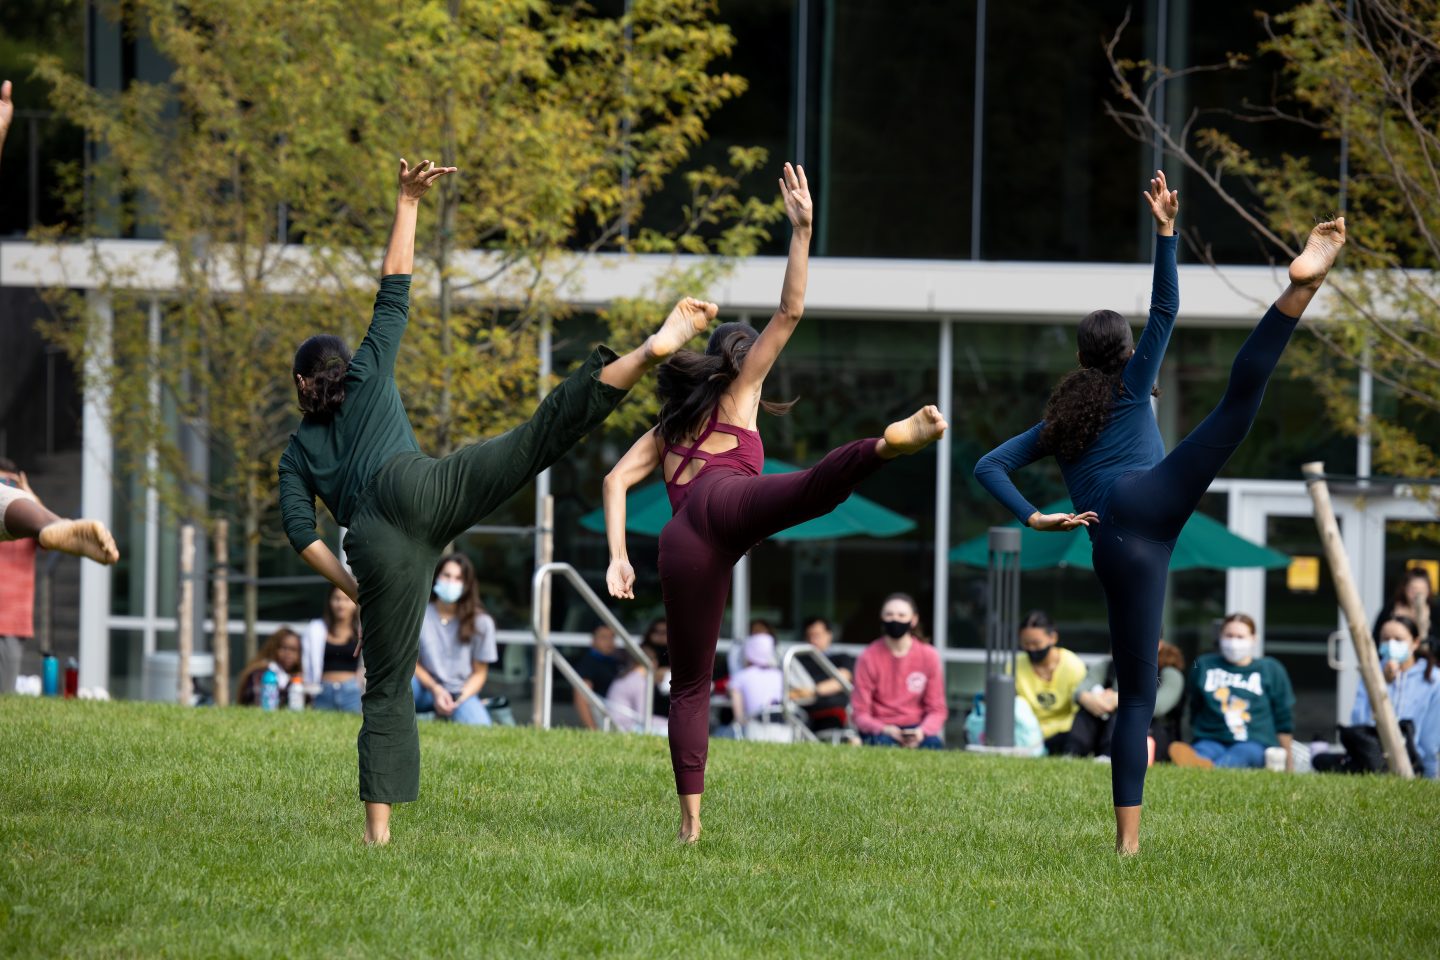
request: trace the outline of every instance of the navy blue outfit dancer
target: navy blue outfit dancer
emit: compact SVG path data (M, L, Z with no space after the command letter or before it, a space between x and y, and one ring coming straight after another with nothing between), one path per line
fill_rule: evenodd
M1146 736L1156 697L1158 648L1169 561L1178 535L1217 474L1247 434L1257 414L1268 381L1302 313L1318 289L1345 241L1344 218L1318 225L1289 269L1290 285L1258 323L1237 354L1226 390L1215 410L1167 455L1149 402L1179 308L1174 226L1180 200L1159 171L1144 194L1158 225L1150 315L1137 345L1133 342L1128 322L1116 312L1099 309L1082 320L1078 334L1080 368L1064 377L1052 393L1042 422L986 454L975 467L975 478L1025 524L1037 530L1064 531L1084 526L1092 539L1094 568L1106 596L1119 699L1113 742L1112 783L1117 822L1117 848L1122 854L1138 851L1139 818L1147 761ZM1077 513L1043 515L1015 488L1009 474L1046 456L1056 456Z

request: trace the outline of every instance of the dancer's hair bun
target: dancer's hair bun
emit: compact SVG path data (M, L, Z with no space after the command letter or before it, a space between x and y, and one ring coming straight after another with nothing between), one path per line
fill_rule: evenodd
M319 335L307 339L296 352L293 368L293 373L303 378L303 384L297 383L298 404L303 414L312 417L332 417L340 408L346 396L345 379L351 358L350 350L340 338L330 335Z

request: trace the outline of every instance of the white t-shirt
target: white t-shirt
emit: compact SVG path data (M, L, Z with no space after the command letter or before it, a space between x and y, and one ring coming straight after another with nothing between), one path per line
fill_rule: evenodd
M481 613L476 616L476 627L472 642L462 644L459 639L459 623L455 619L443 625L435 604L430 602L426 607L419 640L419 662L452 696L459 693L472 672L472 661L489 664L498 661L495 621L487 614Z

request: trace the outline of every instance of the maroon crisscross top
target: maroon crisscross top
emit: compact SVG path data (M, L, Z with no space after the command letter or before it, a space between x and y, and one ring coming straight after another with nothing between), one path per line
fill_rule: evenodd
M747 475L758 476L762 472L764 460L763 443L760 434L756 431L719 421L718 407L712 412L707 426L691 445L674 444L665 446L664 457L672 453L683 454L683 458L672 475L665 483L673 511L678 512L683 504L690 488L707 470L717 466L726 466ZM716 431L737 437L737 446L727 451L711 452L699 449L705 440ZM692 460L702 460L704 465L688 481L676 483Z

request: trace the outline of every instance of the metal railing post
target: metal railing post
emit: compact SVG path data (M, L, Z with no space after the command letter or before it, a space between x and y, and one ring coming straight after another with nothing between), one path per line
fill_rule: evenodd
M559 656L549 637L549 607L542 602L542 589L557 572L570 582L590 609L610 628L635 660L645 668L646 680L641 728L644 733L651 733L656 665L570 563L550 562L538 566L532 578L532 625L538 649L537 668L542 671L539 686L543 703L540 712L542 729L549 729L551 722L551 704L553 697L553 670L557 666L573 687L589 700L592 706L600 711L606 723L615 723L616 719L608 704L586 684L572 665L563 656Z
M782 678L782 712L800 738L815 742L820 740L801 719L798 706L794 704L791 698L792 685L790 681L791 669L796 658L801 655L812 655L821 668L839 683L847 695L853 694L853 686L826 655L811 644L799 644L788 649L783 656L781 664ZM848 720L851 708L847 702L846 711Z

